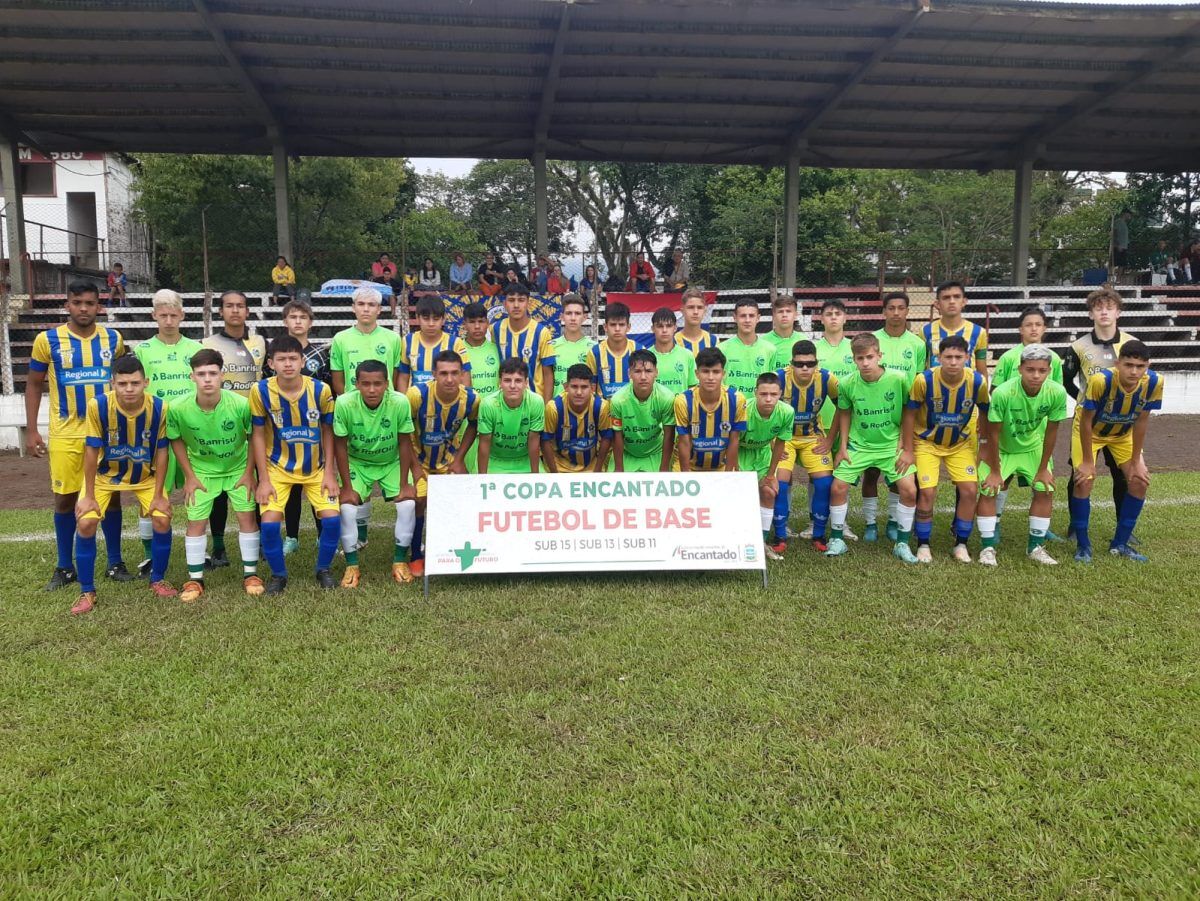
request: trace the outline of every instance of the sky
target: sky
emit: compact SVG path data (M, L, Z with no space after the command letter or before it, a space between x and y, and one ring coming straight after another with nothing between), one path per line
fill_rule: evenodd
M478 160L474 159L446 158L418 158L414 157L409 160L415 171L419 174L439 173L451 177L458 177L465 176Z

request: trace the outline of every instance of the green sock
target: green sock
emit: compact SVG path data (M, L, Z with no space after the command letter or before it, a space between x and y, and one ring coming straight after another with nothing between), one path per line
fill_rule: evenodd
M774 541L772 530L763 530L763 539L766 544L771 545L775 542Z
M218 535L214 534L212 538L213 551L213 555L223 555L225 552L225 540L223 535Z
M407 562L409 557L409 547L396 544L394 546L393 563Z
M981 537L981 545L984 549L989 547L993 548L997 547L999 543L999 538L997 534L990 537Z
M200 582L203 583L204 571L203 563L198 566L199 567L188 566L188 572L189 580Z
M1045 544L1046 540L1046 535L1040 535L1029 534L1027 546L1027 553L1031 552L1036 548Z
M358 528L358 539L360 543L366 542L368 535L368 523L358 523L357 530Z
M142 539L142 543L145 557L150 559L151 553L151 545L152 543L150 539Z
M843 528L833 527L830 530L830 539L843 539Z
M243 560L243 578L253 576L257 574L257 561L248 562Z
M358 565L359 561L357 551L345 552L345 558L347 565Z
M908 545L911 535L911 531L897 531L897 543Z

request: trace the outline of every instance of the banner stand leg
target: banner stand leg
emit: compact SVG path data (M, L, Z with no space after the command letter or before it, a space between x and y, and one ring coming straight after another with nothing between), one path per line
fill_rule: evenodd
M765 591L768 587L768 573L765 567L762 571L762 580L763 588Z
M424 599L427 600L429 599L429 576L426 572L423 577L424 589Z

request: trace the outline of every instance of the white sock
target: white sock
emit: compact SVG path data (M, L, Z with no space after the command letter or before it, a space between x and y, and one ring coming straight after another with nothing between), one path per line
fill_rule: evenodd
M760 507L760 522L762 530L767 531L771 530L773 525L773 508L764 507Z
M146 541L152 540L153 534L153 525L151 517L138 517L138 531L139 539Z
M1007 500L1008 494L1007 490L1002 489L997 493L996 500L996 517L1002 516Z
M900 499L898 494L893 492L889 492L888 499L888 518L890 522L901 522L898 511L900 510ZM911 519L908 526L911 527Z
M410 547L415 529L415 500L403 500L396 504L396 517L394 533L395 543L401 547Z
M244 567L255 567L259 561L260 553L260 535L258 531L246 533L238 532L238 538L241 557Z
M840 530L844 529L847 517L849 506L848 502L838 505L831 505L830 510L830 528Z
M357 506L357 510L356 523L366 523L370 521L372 510L372 501L368 499L362 504Z
M1029 520L1029 533L1035 537L1044 537L1049 530L1051 521L1049 517L1038 517L1030 515Z
M358 543L357 514L362 505L342 504L340 508L341 536L342 547L347 554L355 551Z
M874 497L864 497L862 504L863 517L867 524L875 523L877 519L878 507L878 496Z
M897 502L897 517L896 521L901 532L911 532L912 530L916 511L916 506L907 506Z
M997 523L997 516L993 515L991 516L977 516L976 520L979 533L981 538L990 538L994 537Z
M193 536L185 535L185 557L190 576L196 570L203 572L207 546L207 535ZM139 532L141 526L139 521Z

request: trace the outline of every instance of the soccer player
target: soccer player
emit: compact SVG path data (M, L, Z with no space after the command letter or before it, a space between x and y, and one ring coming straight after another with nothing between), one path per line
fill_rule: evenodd
M827 370L819 368L815 346L811 340L803 339L794 343L789 367L777 373L782 385L782 400L793 408L794 418L792 437L777 468L777 477L781 487L776 499L774 521L776 543L787 538L787 524L790 517L790 487L797 462L808 473L811 532L814 549L823 554L827 549L826 536L833 479L833 465L830 437L821 425L820 412L827 398L836 404L838 393L838 378Z
M474 302L466 305L463 314L463 360L470 363L472 371L471 384L481 401L499 392L499 368L501 361L499 350L490 336L490 326L486 307L482 303ZM468 473L477 473L478 441L469 446L464 460Z
M555 361L554 395L560 395L566 387L567 372L573 365L584 363L597 343L589 337L583 334L582 328L586 313L586 305L578 293L565 294L562 300L560 317L563 333L552 341L552 348Z
M657 377L659 384L668 389L674 396L697 384L695 369L695 355L676 341L676 320L674 312L665 306L656 310L652 317L652 329L654 337L654 343L650 349L656 359Z
M868 469L877 468L888 484L897 486L900 503L898 513L899 530L892 554L904 563L916 563L917 559L908 544L914 519L917 490L912 456L901 443L901 424L907 393L904 377L883 367L878 339L873 334L859 334L852 340L851 345L857 372L838 382L836 438L830 512L831 535L826 556L841 556L848 551L843 534L847 514L849 486Z
M1131 338L1122 343L1115 368L1100 371L1089 379L1083 402L1076 407L1072 433L1075 489L1069 500L1071 517L1078 548L1074 558L1078 562L1091 562L1092 554L1089 532L1090 496L1094 484L1096 455L1103 448L1108 448L1127 480L1128 488L1117 514L1117 527L1110 545L1110 554L1138 562L1147 562L1147 557L1130 547L1128 543L1144 504L1150 480L1142 452L1151 411L1161 410L1164 381L1159 374L1149 369L1150 352L1143 342Z
M566 390L545 405L543 428L541 434L541 452L546 471L553 473L576 473L590 470L598 472L604 471L614 434L610 411L610 402L596 394L591 371L585 364L577 364L568 371Z
M722 352L714 347L699 351L696 357L698 385L675 397L674 410L680 471L736 471L740 436L747 428L746 400L735 388L724 385L725 361Z
M927 358L931 367L938 366L937 351L944 339L953 335L963 337L969 348L969 366L986 374L987 364L988 334L984 328L963 318L962 313L967 303L964 286L959 281L948 281L937 286L935 290L935 305L940 317L923 326L922 333Z
M87 402L86 448L82 459L83 484L75 511L77 519L76 564L81 593L71 612L76 615L89 613L97 601L95 582L96 530L115 494L128 491L136 495L142 514L153 516L154 529L150 588L157 597L174 597L178 593L164 578L171 551L171 507L163 491L167 463L166 410L163 400L146 394L147 383L142 363L133 355L122 357L113 363L113 392L98 395Z
M586 362L594 375L603 398L609 399L629 382L629 358L636 347L627 338L630 322L630 310L624 303L614 302L606 305L604 316L605 339L590 350Z
M422 577L424 570L423 534L428 490L427 475L464 474L466 451L476 439L480 402L475 390L461 384L463 361L459 354L446 350L434 360L434 382L408 388L407 395L414 425L413 441L416 452L412 460L412 480L416 494L416 518L412 540L410 571L414 577Z
M770 368L775 355L775 347L757 335L756 330L759 319L758 303L751 298L741 298L735 302L734 315L737 331L735 335L722 341L717 347L725 358L725 383L742 393L746 397L752 396L755 390L758 376Z
M329 570L338 545L339 488L333 464L333 396L329 387L302 374L303 352L297 339L286 335L272 341L269 357L275 376L260 381L249 397L253 425L252 450L258 475L256 498L261 510L262 552L272 572L265 591L270 595L284 592L288 582L281 525L289 492L299 486L321 521L316 568L317 586L327 591L337 586Z
M630 384L618 391L609 404L613 428L613 444L614 470L620 472L670 472L675 443L674 393L656 381L657 371L656 355L650 350L640 349L630 356Z
M708 306L703 293L699 288L692 287L684 291L680 300L683 328L676 336L676 341L695 356L702 350L717 347L718 338L703 327L703 321L708 312Z
M541 436L545 428L545 403L528 388L527 370L520 359L510 358L503 361L500 368L500 392L479 404L478 425L479 446L478 463L480 473L536 473L540 471Z
M243 589L248 596L260 596L265 586L257 574L261 538L256 517L254 461L249 452L252 424L249 401L239 394L222 389L224 363L219 352L204 347L192 355L190 363L193 394L172 401L167 409L166 432L183 478L187 523L184 542L188 578L179 594L182 601L193 602L204 594L206 531L215 498L227 495L237 517L239 545L243 569Z
M412 461L412 436L414 429L410 405L405 395L391 390L388 368L378 360L365 360L358 365L355 375L356 390L338 398L335 403L333 426L335 459L342 487L340 493L341 537L347 563L340 587L357 588L360 581L358 519L358 507L368 499L377 484L384 500L396 504L392 577L397 584L413 581L408 559L415 523L415 488L407 483Z
M823 334L814 342L819 366L836 378L839 382L857 373L850 339L844 333L847 311L844 302L834 297L823 302L820 312ZM833 434L837 405L836 398L827 396L820 411L819 420L821 428L830 438L830 447L834 447ZM863 495L863 512L868 534L873 533L878 510L877 490L875 496ZM855 542L857 537L846 523L843 530L843 539Z
M1050 523L1053 491L1052 458L1059 422L1067 417L1067 395L1065 389L1050 379L1052 351L1043 344L1023 348L1018 377L992 390L987 419L987 439L980 444L983 458L979 463L980 488L976 515L982 546L978 562L989 567L997 565L996 494L1015 477L1022 484L1032 485L1033 493L1029 522L1028 557L1047 566L1057 564L1044 547Z
M74 561L77 499L82 486L88 403L105 391L111 379L113 362L126 351L118 331L95 324L101 306L98 288L92 282L76 281L69 284L65 306L68 322L38 334L33 344L25 388L26 428L26 450L31 456L48 456L53 499L53 517L57 554L56 567L45 590L54 591L78 581ZM127 582L137 578L123 564L120 544L122 522L119 498L115 496L102 522L108 561L107 577L116 581ZM40 433L38 421L43 390L48 384L49 432L48 443Z
M902 424L904 446L916 462L918 490L915 529L918 544L917 559L920 564L932 562L930 542L934 509L941 469L943 464L956 487L957 502L953 528L955 539L953 558L962 563L971 563L967 542L973 527L978 490L977 442L972 427L977 418L987 416L990 396L984 373L967 368L969 347L961 336L952 336L941 341L938 367L925 370L912 381Z
M399 372L403 351L401 339L395 332L378 324L383 296L373 288L364 286L355 290L351 300L356 324L335 334L330 347L330 363L333 393L338 396L346 393L347 385L353 386L354 375L360 362L367 359L374 359L383 362L393 374L394 385L399 385Z
M770 559L781 559L786 549L786 540L776 538L773 533L776 497L781 490L787 491L787 486L781 486L777 478L777 470L794 429L794 409L789 405L781 401L781 388L779 376L773 372L759 374L754 394L754 403L748 405L745 432L740 436L737 457L739 470L757 472L761 523L766 556Z
M772 331L761 337L775 348L775 354L771 361L770 370L774 372L789 368L794 343L805 336L796 332L795 325L798 314L798 306L794 295L778 294L772 298Z
M994 368L991 379L991 387L997 387L1018 376L1018 370L1021 352L1025 346L1042 343L1047 327L1045 312L1040 307L1031 306L1023 309L1019 319L1019 334L1021 343L1004 352L998 359ZM1052 368L1050 378L1059 384L1064 384L1063 363L1057 355L1051 361Z
M492 338L500 352L501 361L513 358L523 360L527 367L527 379L535 392L541 394L544 401L549 401L554 392L554 373L556 362L552 345L553 330L547 323L533 321L529 315L529 291L527 287L519 283L509 287L504 300L505 316L492 326Z
M401 357L396 380L396 389L404 394L411 384L425 384L433 380L433 362L437 355L446 350L451 350L464 357L463 370L464 385L471 386L471 365L466 356L465 343L459 338L448 334L443 330L445 321L445 305L440 297L433 295L423 295L417 302L415 308L418 330L410 333L403 339Z

